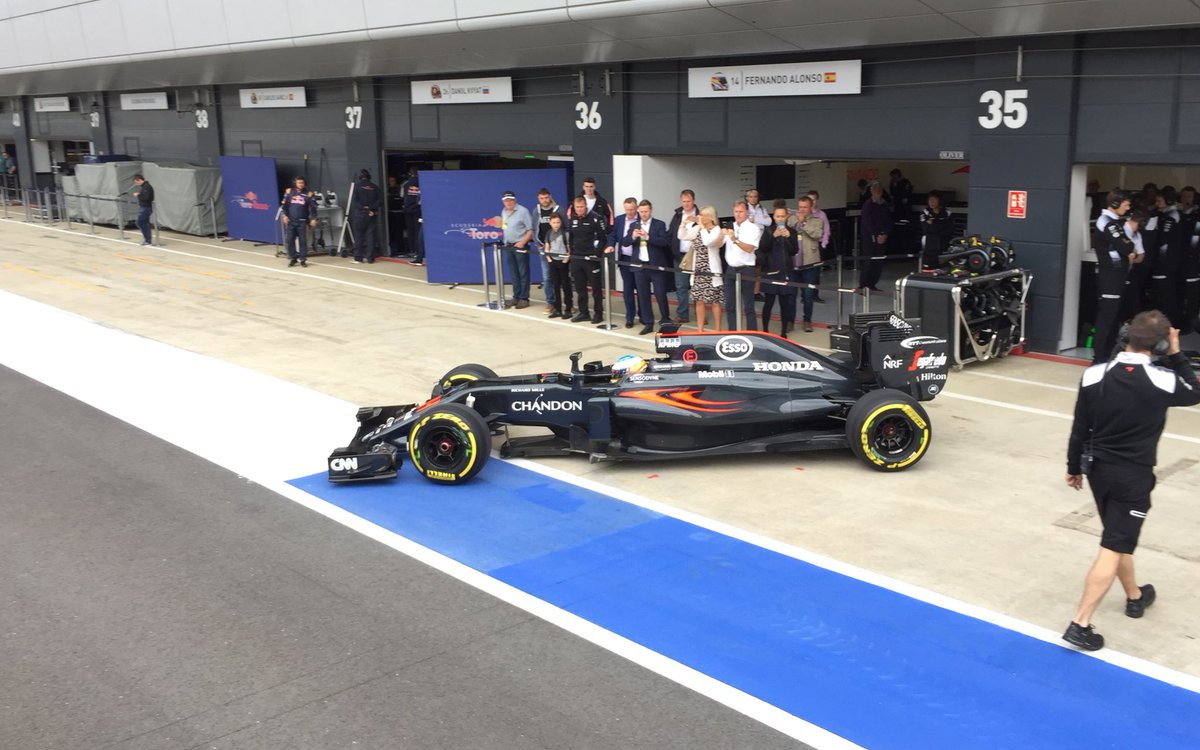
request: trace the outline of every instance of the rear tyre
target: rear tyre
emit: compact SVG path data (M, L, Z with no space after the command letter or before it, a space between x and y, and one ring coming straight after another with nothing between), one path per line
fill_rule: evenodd
M439 396L454 386L465 382L483 379L493 379L497 377L496 373L489 368L478 364L469 363L455 367L440 378L432 390L431 397Z
M879 471L899 471L910 467L922 458L929 446L932 434L929 416L918 402L905 392L885 388L867 393L852 406L847 418L847 437L853 453L871 467Z
M477 412L461 404L434 405L410 430L408 440L409 455L416 470L432 482L443 484L461 484L473 478L488 460L491 450L491 436L487 424Z

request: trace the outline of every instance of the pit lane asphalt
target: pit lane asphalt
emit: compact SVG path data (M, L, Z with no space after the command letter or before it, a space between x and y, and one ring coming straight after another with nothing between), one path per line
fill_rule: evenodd
M319 516L233 474L0 366L0 477L0 571L0 747L26 750L236 748L696 748L796 748L799 743Z

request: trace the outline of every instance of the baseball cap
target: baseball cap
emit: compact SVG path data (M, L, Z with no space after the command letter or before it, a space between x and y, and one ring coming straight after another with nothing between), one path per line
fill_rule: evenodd
M516 201L516 194L512 191L505 191L502 196L502 200L512 199Z

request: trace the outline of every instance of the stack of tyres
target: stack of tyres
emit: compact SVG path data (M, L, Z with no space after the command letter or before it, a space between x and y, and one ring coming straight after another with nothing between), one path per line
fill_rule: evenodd
M951 241L948 251L939 256L939 265L935 273L958 276L975 276L981 274L1006 270L1015 263L1016 253L1011 242L995 235L985 238L978 234L957 238Z
M897 295L901 317L920 317L923 321L923 333L946 337L950 343L950 354L955 365L1005 356L1013 349L1024 342L1024 324L1025 302L1032 276L1025 269L1010 268L976 275L964 275L914 273L897 281Z

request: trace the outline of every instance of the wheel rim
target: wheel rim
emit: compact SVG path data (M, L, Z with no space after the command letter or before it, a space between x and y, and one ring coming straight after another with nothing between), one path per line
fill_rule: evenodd
M470 448L467 436L454 426L435 426L425 435L421 436L419 447L422 463L426 468L449 472L459 469L467 459Z
M909 419L901 414L893 414L883 417L872 426L870 436L870 444L873 451L881 457L898 458L905 456L913 449L916 441L916 428Z

